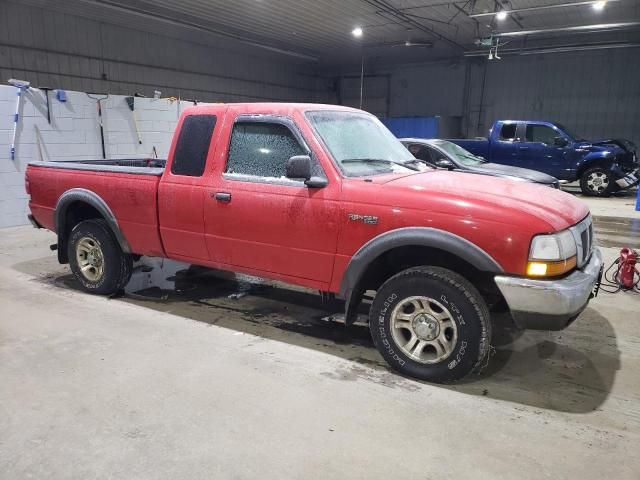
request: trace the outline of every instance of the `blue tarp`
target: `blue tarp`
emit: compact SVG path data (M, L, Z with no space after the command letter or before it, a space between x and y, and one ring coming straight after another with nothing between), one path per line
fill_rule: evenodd
M382 123L398 138L408 137L423 138L438 138L438 117L397 117L395 118L381 118Z

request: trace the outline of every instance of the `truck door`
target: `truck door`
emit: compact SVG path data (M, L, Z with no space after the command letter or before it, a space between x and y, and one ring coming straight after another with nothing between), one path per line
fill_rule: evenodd
M216 144L215 137L219 136L220 126L216 126L223 110L219 107L200 107L199 113L185 116L177 128L167 167L159 184L158 191L158 204L160 231L164 249L169 257L194 262L209 259L204 233L203 215L205 198L208 194L208 183L211 177L205 173L212 162L207 162L207 158L214 156L209 147Z
M563 178L567 164L567 153L569 150L566 145L556 145L557 138L565 136L562 133L549 125L540 123L531 122L527 122L524 138L519 147L519 157L521 161L520 166L534 170L543 172L558 178Z
M287 117L267 115L240 115L227 124L229 144L216 161L220 168L205 204L205 235L211 261L216 264L240 267L251 273L269 272L274 277L309 286L319 286L317 282L330 283L337 243L339 211L339 186L334 181L323 188L309 188L301 181L285 178L286 162L291 156L309 154L310 149L293 121ZM314 175L325 176L316 156L311 153L315 166Z
M496 131L491 131L490 152L489 161L495 163L519 166L517 145L520 139L518 136L518 122L502 122L495 126Z

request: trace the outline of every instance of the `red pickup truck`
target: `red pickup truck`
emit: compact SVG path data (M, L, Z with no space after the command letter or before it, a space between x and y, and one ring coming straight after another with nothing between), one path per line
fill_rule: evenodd
M391 366L410 376L437 382L457 380L482 365L491 343L490 305L506 305L519 328L563 329L585 308L601 273L602 257L593 244L592 221L587 207L571 195L539 185L426 168L373 116L358 110L330 105L258 103L254 104L202 105L183 111L166 163L162 160L137 160L34 162L27 167L26 182L33 225L56 231L59 262L68 263L84 290L107 295L124 287L130 278L133 259L141 255L165 257L209 267L265 277L319 290L344 300L346 324L354 322L366 292L376 292L369 309L370 330L377 348Z

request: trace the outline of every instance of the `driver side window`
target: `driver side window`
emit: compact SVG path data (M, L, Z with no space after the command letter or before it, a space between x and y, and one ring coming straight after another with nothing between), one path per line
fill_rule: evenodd
M528 124L526 127L526 142L542 143L548 145L553 145L555 137L559 134L553 129L545 125Z
M289 129L284 125L276 123L256 122L237 122L233 128L225 173L245 175L266 178L281 178L285 177L287 161L290 157L306 153Z
M418 144L413 144L409 146L409 151L413 154L416 159L424 161L430 163L435 163L435 159L433 156L433 151L428 147L424 145Z

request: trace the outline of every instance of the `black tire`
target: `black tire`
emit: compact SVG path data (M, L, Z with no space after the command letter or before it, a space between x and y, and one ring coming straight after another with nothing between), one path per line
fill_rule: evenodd
M75 277L85 291L93 294L108 295L118 292L128 283L132 272L132 257L122 251L113 233L104 220L100 219L82 221L72 229L68 243L68 256L71 269ZM78 245L84 238L98 247L101 254L102 274L97 278L89 278L81 271L77 253Z
M388 279L378 290L371 308L369 325L374 344L391 367L406 375L431 382L442 383L459 380L479 367L488 354L491 338L491 324L489 310L484 300L476 288L467 280L460 275L444 268L423 266L405 270ZM451 340L451 350L447 356L438 360L437 351L432 363L422 363L411 358L404 350L409 341L403 346L397 343L398 330L392 327L392 314L405 306L411 297L429 297L433 303L430 308L438 310L438 303L447 310L443 314L449 314L449 322L454 322L457 341ZM416 333L412 330L403 332L413 338ZM415 326L416 315L410 323ZM403 312L403 316L412 315ZM425 349L433 347L426 345ZM453 331L453 325L449 329Z
M610 170L600 167L593 167L585 171L580 178L580 187L583 194L588 196L601 197L607 197L611 195L615 189L616 185L611 173Z

